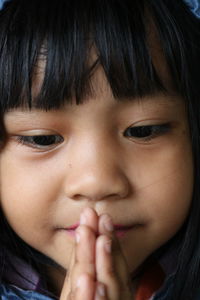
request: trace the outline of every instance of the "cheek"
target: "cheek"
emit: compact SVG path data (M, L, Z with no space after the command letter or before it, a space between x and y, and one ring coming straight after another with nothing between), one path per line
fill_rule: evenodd
M51 178L48 178L47 174L52 174L48 171L47 173L37 165L31 168L25 164L21 164L21 162L16 159L11 159L10 156L5 154L1 158L0 180L1 186L1 206L11 226L18 231L23 231L30 227L37 230L41 224L39 220L43 220L44 223L47 222L52 208L49 202L54 198L57 191L53 184Z
M134 195L132 199L132 204L130 210L134 216L136 212L145 222L145 227L140 231L134 232L130 243L130 239L126 241L128 247L124 247L124 254L128 259L131 271L137 268L148 256L167 242L179 231L187 217L191 203L193 191L193 163L191 150L188 141L184 143L184 148L182 143L163 148L158 151L147 151L138 153L136 161L132 156L132 165L128 170ZM137 259L133 259L133 253L135 253Z
M155 231L168 235L174 235L181 226L185 220L189 210L192 198L193 190L193 164L192 153L189 142L185 140L186 141L180 142L155 153L143 159L143 164L140 169L140 182L138 181L135 190L137 197L141 202L142 209L149 217L150 222L154 227Z
M66 236L55 234L55 225L59 219L57 217L56 212L61 212L64 210L56 210L58 205L61 186L61 177L57 176L49 164L47 168L40 163L40 166L36 164L31 166L27 164L22 164L20 160L13 159L9 156L5 155L1 157L0 172L0 179L1 187L0 191L1 195L1 206L8 221L8 222L15 232L27 243L39 251L52 258L64 267L70 265L68 260L71 254L73 243ZM52 169L52 173L48 171Z

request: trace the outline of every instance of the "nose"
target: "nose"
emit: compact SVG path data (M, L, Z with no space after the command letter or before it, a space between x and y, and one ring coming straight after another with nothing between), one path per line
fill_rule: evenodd
M95 201L117 199L115 200L125 198L129 194L130 188L129 181L127 176L121 165L121 161L118 152L105 144L100 147L94 145L90 147L82 145L80 149L82 149L81 154L75 153L75 151L71 157L70 164L70 168L67 173L65 177L65 193L68 198L75 200L82 200Z

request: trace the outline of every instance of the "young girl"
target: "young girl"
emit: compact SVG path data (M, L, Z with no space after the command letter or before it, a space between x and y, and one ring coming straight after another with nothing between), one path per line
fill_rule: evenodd
M151 0L77 0L43 1L12 0L5 2L0 12L0 105L1 109L0 214L0 274L1 278L0 291L1 299L119 300L195 300L200 299L200 154L200 58L199 1Z

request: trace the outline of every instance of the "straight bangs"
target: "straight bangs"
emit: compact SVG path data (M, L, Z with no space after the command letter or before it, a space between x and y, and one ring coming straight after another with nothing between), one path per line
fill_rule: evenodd
M158 34L157 44L163 53L163 59L159 64L168 64L170 77L176 92L181 93L182 76L185 72L184 42L180 39L181 34L177 28L175 19L167 7L169 1L143 0L77 0L41 1L13 0L6 4L0 14L0 104L3 112L17 107L51 109L56 109L73 100L78 104L84 101L88 96L92 96L95 91L91 84L92 76L97 68L101 66L114 97L118 99L141 97L159 92L168 92L166 85L153 58L156 54L149 37L153 28ZM179 14L184 18L185 8L174 5L174 9L179 9ZM152 27L151 23L157 25Z

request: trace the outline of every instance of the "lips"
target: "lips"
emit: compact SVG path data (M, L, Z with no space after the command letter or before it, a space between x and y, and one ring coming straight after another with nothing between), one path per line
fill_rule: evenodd
M71 226L66 228L66 230L76 230L80 224L81 223L77 223Z
M134 225L126 225L114 224L114 228L116 236L120 238L122 237L132 229L138 226L140 224ZM80 224L81 223L77 223L69 227L65 228L65 229L69 235L74 237L75 236L75 232L78 227Z
M127 233L132 229L137 226L135 225L126 226L118 225L114 225L115 233L117 237L121 238L125 236L126 234Z

